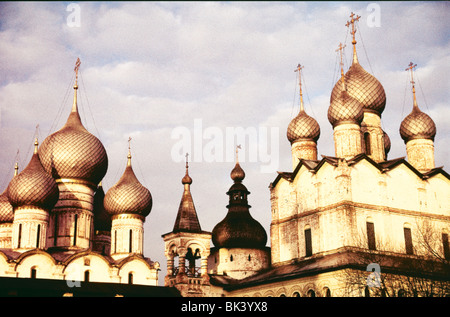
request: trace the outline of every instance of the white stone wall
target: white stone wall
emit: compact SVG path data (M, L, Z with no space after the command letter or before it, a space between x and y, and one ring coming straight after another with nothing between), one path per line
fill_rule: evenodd
M345 161L339 163L338 168L325 162L317 173L312 173L303 165L292 182L282 178L272 190L272 216L271 231L272 263L277 264L305 257L305 228L311 228L313 254L328 252L346 246L358 246L367 247L367 219L374 223L377 248L388 251L405 253L404 225L411 227L414 248L419 250L420 228L425 220L434 228L437 242L436 247L442 252L441 233L450 229L450 188L448 179L439 175L423 180L403 163L388 171L382 171L364 159L348 167Z

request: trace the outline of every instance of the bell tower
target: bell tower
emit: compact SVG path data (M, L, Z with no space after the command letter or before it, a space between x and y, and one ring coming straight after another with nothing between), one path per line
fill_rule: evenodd
M191 297L208 296L210 287L209 280L209 276L207 272L207 263L210 252L211 233L202 230L197 215L190 189L192 183L192 179L189 175L188 154L186 154L186 172L182 180L184 188L176 219L174 226L172 231L161 236L165 243L165 255L167 259L167 274L165 278L165 286L172 286L177 288L181 293L183 297ZM200 267L196 264L200 259Z

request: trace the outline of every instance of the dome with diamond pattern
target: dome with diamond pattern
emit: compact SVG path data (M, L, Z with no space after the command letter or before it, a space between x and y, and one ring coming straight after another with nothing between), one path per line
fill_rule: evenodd
M108 190L104 198L104 208L110 215L125 214L137 214L145 217L150 213L152 206L152 197L150 191L141 184L135 175L131 165L131 155L129 155L127 166L122 176L116 184Z
M25 169L11 180L7 189L7 195L9 201L13 207L30 206L35 206L49 211L54 207L59 197L59 189L54 179L46 172L41 164L39 156L37 153L37 141L35 144L35 151L29 163Z
M316 120L308 115L304 110L301 110L297 116L289 123L287 131L287 138L291 144L300 139L304 139L311 140L317 142L320 135L320 127Z

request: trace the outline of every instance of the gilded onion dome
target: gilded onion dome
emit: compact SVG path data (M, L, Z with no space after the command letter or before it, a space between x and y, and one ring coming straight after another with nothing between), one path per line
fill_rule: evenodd
M150 213L152 206L152 197L150 191L141 184L135 175L131 163L131 155L129 152L128 156L128 160L126 168L122 176L116 184L108 190L104 198L104 208L110 215L125 214L136 214L145 217Z
M386 157L389 152L391 148L391 142L390 138L386 132L384 130L383 132L383 136L385 152Z
M429 139L434 141L434 138L436 134L436 126L433 120L428 115L421 111L417 103L415 91L415 83L413 77L413 68L418 65L414 65L411 62L406 70L411 70L411 79L413 98L413 108L411 113L405 117L400 126L400 134L405 143L411 140L416 139Z
M7 189L5 189L5 190L0 196L0 223L12 223L14 218L14 214L13 207L9 201L8 198L7 193ZM18 165L16 162L15 167L14 177L18 175Z
M351 33L353 37L353 62L349 69L345 75L345 81L348 94L360 102L363 107L365 112L372 112L381 116L386 104L386 97L384 89L380 82L372 75L365 70L359 63L356 51L356 43L355 35L356 31L355 26L355 22L359 20L360 16L356 16L356 18L352 12L351 17L351 21L347 21L347 25L352 27ZM343 84L338 82L333 88L331 96L331 100L340 97L341 85Z
M350 96L344 87L341 89L339 97L331 98L329 107L328 112L328 119L334 128L340 124L347 123L354 123L360 125L364 117L364 112L362 104L356 99ZM344 82L341 86L345 86Z
M250 193L245 186L241 183L245 176L241 167L237 163L231 174L234 183L230 188L227 194L229 198L228 212L225 218L215 226L212 232L212 240L215 246L219 248L264 248L267 241L267 235L262 225L251 216L249 210L250 207L247 202L247 197Z
M436 126L433 120L428 115L421 111L417 105L415 105L411 113L401 122L400 129L400 134L405 143L410 140L415 139L427 139L434 140L436 133Z
M37 148L38 148L38 143L36 139L34 153L29 163L25 169L11 180L7 189L7 194L9 201L13 207L30 206L35 206L50 211L56 203L59 197L59 189L54 179L46 172L41 164Z
M12 223L14 218L14 214L12 205L11 204L8 199L6 191L0 195L0 223Z
M39 153L42 164L47 172L51 174L56 179L64 178L85 180L97 185L102 179L106 173L108 164L108 158L104 147L100 140L86 130L82 123L78 112L77 99L77 83L74 84L74 99L71 112L65 125L58 131L52 134L46 138L39 149Z
M300 98L300 110L297 116L289 123L287 131L287 138L291 144L298 140L302 139L317 141L320 135L320 127L318 123L315 119L311 117L305 112L303 102L301 80L301 69L304 67L299 64L297 70L295 70L299 72Z

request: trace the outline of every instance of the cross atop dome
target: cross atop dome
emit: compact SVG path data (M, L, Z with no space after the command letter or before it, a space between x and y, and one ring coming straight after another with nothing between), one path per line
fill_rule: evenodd
M414 103L413 104L414 107L418 107L417 104L415 89L415 83L413 75L414 69L415 68L417 67L417 64L415 64L412 62L410 62L409 67L404 70L406 71L410 71L411 73L411 80L413 96Z
M295 71L293 72L298 72L299 76L299 84L300 102L300 111L304 111L303 98L302 90L301 79L301 70L305 67L301 65L299 63L297 67Z
M352 11L350 16L351 20L349 21L347 21L346 26L349 27L351 26L351 30L350 32L352 35L353 53L353 62L356 63L358 62L357 58L356 49L356 39L355 35L356 33L355 22L359 21L360 17L361 16L355 15Z

